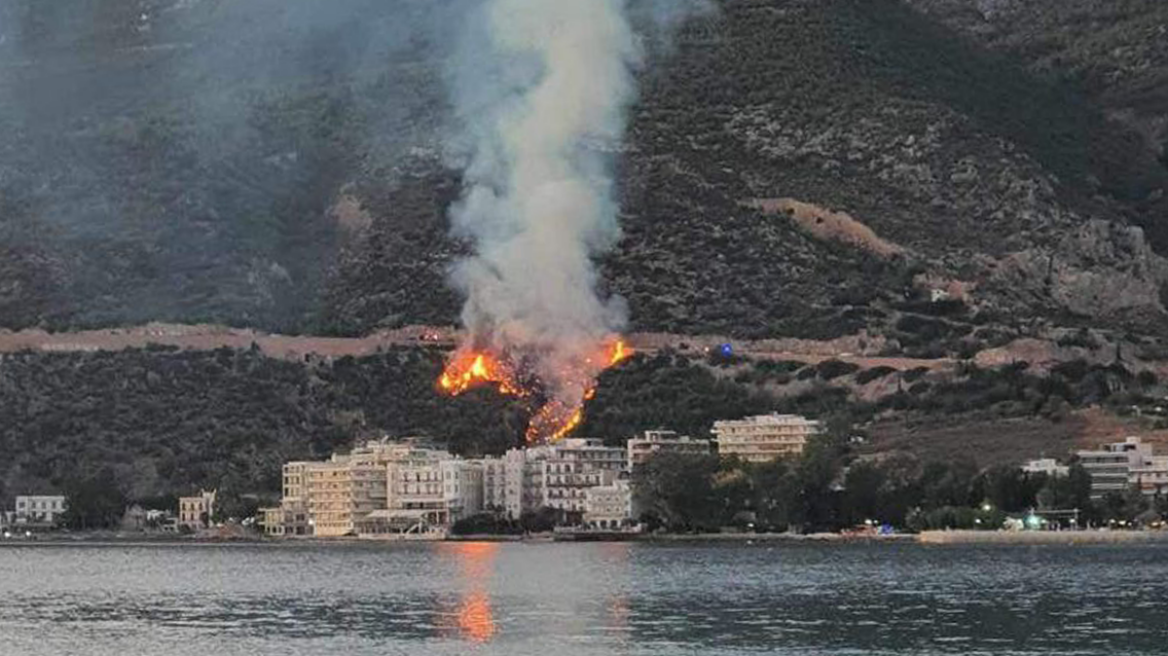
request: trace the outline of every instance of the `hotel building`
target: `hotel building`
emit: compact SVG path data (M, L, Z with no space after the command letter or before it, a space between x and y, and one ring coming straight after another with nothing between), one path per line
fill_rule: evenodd
M793 415L771 414L744 418L740 420L727 420L717 421L712 429L719 453L722 457L736 456L748 462L766 462L781 457L801 455L810 438L822 432L820 422Z
M1162 466L1154 456L1152 446L1144 443L1137 437L1128 437L1125 441L1104 445L1100 450L1084 450L1077 453L1081 466L1092 476L1091 499L1096 502L1109 493L1124 493L1134 484L1144 485L1145 477L1153 493L1158 479L1158 467Z

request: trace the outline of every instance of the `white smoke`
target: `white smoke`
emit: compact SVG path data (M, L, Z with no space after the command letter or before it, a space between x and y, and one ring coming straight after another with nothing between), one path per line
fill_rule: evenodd
M455 111L465 130L464 195L450 212L456 235L472 240L476 254L458 263L451 278L467 299L461 318L472 335L496 349L534 359L535 372L553 399L577 408L595 370L580 378L580 366L605 340L626 327L624 300L600 296L594 258L612 247L620 236L614 192L613 161L625 132L627 108L635 97L634 71L642 61L642 46L629 20L630 0L487 0L468 21L469 28L451 73ZM693 0L641 0L640 5L658 25L667 25L702 4Z
M495 340L494 347L540 355L539 373L554 393L573 394L577 390L556 390L558 361L576 358L625 325L623 304L597 296L597 274L591 258L613 245L620 235L612 194L611 155L624 132L624 111L634 95L631 70L640 59L639 45L624 15L624 0L493 0L486 5L482 24L486 29L489 74L482 78L479 66L455 97L471 101L458 107L474 138L472 159L465 171L465 194L451 214L457 232L474 240L476 255L458 264L453 280L467 298L462 319L473 334Z

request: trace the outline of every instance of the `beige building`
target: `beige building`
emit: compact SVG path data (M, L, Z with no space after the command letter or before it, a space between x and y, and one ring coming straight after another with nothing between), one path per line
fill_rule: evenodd
M1139 465L1131 468L1129 475L1129 483L1147 496L1161 496L1168 495L1168 456L1152 456Z
M626 459L627 469L630 471L643 464L652 456L659 453L674 453L698 455L709 454L712 449L710 440L699 440L684 436L678 436L677 432L659 430L657 431L647 431L640 437L631 438L628 442L626 448L627 452Z
M191 530L197 530L210 527L214 519L214 511L216 496L216 491L205 491L200 491L198 496L184 497L179 498L179 512L178 525L180 529L185 527Z
M368 538L434 535L445 534L450 525L462 518L482 512L484 495L484 469L482 461L469 461L458 459L443 451L417 449L402 457L388 462L386 469L386 493L384 506L362 518L358 525L358 535Z
M385 508L386 486L386 467L388 463L407 456L415 447L413 442L395 442L382 440L368 442L347 454L335 454L326 462L289 462L283 468L283 498L279 507L260 510L265 533L274 536L305 536L336 537L356 534L358 523L372 512Z
M585 493L585 509L583 519L587 526L594 529L609 530L622 530L632 525L632 494L629 480L621 479L607 485L588 488Z
M770 414L745 418L740 420L722 420L715 423L713 429L719 455L724 457L735 456L749 462L767 462L780 457L797 456L802 454L810 438L823 432L820 422L793 415Z

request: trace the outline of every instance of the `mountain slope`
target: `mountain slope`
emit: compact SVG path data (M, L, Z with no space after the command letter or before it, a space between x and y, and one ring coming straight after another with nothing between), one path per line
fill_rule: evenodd
M1089 326L1158 335L1164 322L1165 240L1155 198L1165 172L1130 125L1113 120L1113 96L1041 70L1013 49L980 40L938 2L881 0L735 0L684 24L671 46L652 42L619 171L625 239L601 264L607 289L628 299L633 328L679 332L830 337L865 329L888 335L915 354L958 352L1057 326ZM25 12L4 48L2 134L0 325L62 328L159 320L219 322L281 330L353 334L410 323L453 323L459 303L444 283L446 267L467 247L446 237L445 207L458 195L459 179L442 157L447 116L440 71L450 46L448 19L463 3L342 1L326 16L265 1L249 9L153 0L145 30L118 0L101 4L85 31L50 31L69 15L26 0L4 0L2 7ZM53 89L80 88L95 102L69 105ZM260 32L212 57L224 34ZM252 66L220 74L225 55ZM255 24L266 17L277 27L266 33Z

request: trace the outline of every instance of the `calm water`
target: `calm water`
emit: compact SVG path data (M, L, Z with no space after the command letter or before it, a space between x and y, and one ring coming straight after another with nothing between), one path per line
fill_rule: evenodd
M1046 654L1168 654L1168 547L923 547L915 545L806 546L802 545L433 544L385 546L183 546L131 547L71 546L0 548L0 653L4 656L322 655L463 654L570 656L577 654Z

